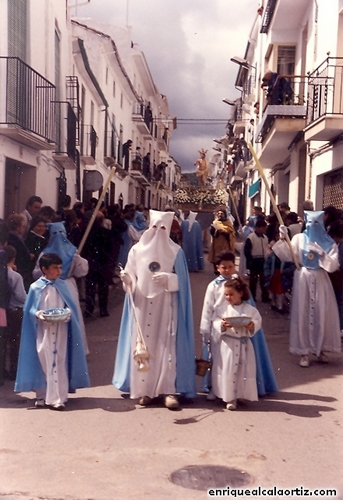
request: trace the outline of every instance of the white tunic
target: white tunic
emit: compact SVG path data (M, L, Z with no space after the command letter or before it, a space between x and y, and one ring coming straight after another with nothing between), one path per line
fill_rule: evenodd
M256 364L254 350L249 334L245 327L228 328L225 332L221 332L222 318L244 315L251 316L255 326L254 332L258 331L261 327L261 317L257 309L250 305L244 302L236 307L226 303L217 309L217 315L213 322L211 333L212 369L212 390L217 397L221 398L225 402L229 402L239 398L254 401L258 400L258 396L256 378Z
M333 244L332 249L326 254L319 258L320 268L314 270L301 267L295 271L293 284L290 329L290 352L299 355L314 354L319 356L322 351L341 352L341 346L339 318L337 304L331 282L327 273L335 271L338 267L338 245ZM301 266L302 263L302 249L304 245L304 234L295 234L291 241L292 246ZM273 249L280 259L286 261L293 260L285 241L279 241Z
M36 343L38 355L43 371L46 377L47 387L45 395L41 391L37 392L37 397L45 399L46 405L59 404L64 404L68 398L68 391L69 385L68 381L67 360L68 323L58 322L48 322L37 319L37 336ZM46 286L42 293L39 305L37 310L43 310L53 308L65 308L65 303L54 286Z

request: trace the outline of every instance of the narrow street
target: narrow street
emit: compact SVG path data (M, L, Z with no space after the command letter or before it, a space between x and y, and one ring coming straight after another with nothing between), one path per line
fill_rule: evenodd
M268 305L258 302L271 356L279 385L279 393L242 406L237 412L228 412L221 402L209 402L201 392L201 378L197 377L199 395L191 402L183 403L182 411L172 412L160 405L144 409L115 389L111 383L123 298L122 286L118 282L111 291L110 318L87 318L86 325L91 354L88 358L92 387L71 395L65 413L34 408L34 393L14 395L12 382L7 381L0 389L0 447L1 469L0 500L107 500L140 498L159 499L208 499L207 489L217 486L220 473L226 469L232 474L234 486L248 488L277 488L337 489L337 498L343 498L343 426L342 379L343 355L330 355L330 364L324 365L314 361L309 369L299 368L297 359L288 353L289 318L271 310ZM191 274L197 355L201 352L201 340L198 331L205 288L214 275L208 265L204 272ZM201 471L198 482L187 480L189 469ZM207 470L213 470L213 483L204 476ZM287 494L290 499L298 496Z

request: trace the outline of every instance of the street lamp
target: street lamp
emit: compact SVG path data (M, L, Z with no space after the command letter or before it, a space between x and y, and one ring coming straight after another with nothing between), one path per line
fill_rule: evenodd
M247 69L251 68L255 69L255 67L249 63L244 59L237 56L235 56L230 59L230 61L235 63Z
M235 106L236 104L235 102L226 98L221 101L231 106Z

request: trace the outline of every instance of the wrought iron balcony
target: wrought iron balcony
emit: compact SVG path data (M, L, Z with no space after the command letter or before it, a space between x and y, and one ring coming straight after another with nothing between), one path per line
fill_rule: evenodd
M262 149L260 155L260 160L263 161L266 168L271 168L276 163L275 158L278 158L278 162L284 161L289 154L288 148L298 133L304 131L307 109L306 105L307 85L307 78L293 75L279 77L286 79L288 84L288 90L286 91L274 88L272 92L277 91L277 99L271 95L266 97L272 102L276 101L280 104L267 104L263 112L262 119L256 128L256 134L255 143L262 143ZM286 88L282 85L281 89Z
M305 132L305 140L311 140L328 141L336 137L342 132L343 126L343 58L328 57L316 70L309 75L307 116Z
M54 149L56 140L56 131L55 100L56 90L54 85L17 57L6 57L0 56L0 79L1 83L0 106L0 134L6 135L23 144L38 150Z
M151 186L151 174L149 166L145 164L144 160L138 158L135 154L131 154L131 162L130 175L144 186Z
M96 156L96 150L98 139L95 129L90 125L82 125L81 148L81 159L85 164L90 165L94 165Z
M306 113L306 103L307 81L305 77L290 75L279 75L278 79L267 98L271 104L267 104L263 112L262 121L258 124L256 132L256 137L255 141L263 143L273 128L280 128L280 132L283 130L293 132L297 132L304 129ZM289 91L278 88L278 82L287 81ZM277 98L276 100L274 92L277 92ZM300 120L295 120L297 118Z
M133 121L137 124L137 127L140 133L142 133L145 138L151 138L153 135L153 118L151 110L149 106L142 103L135 103L133 107L132 117Z
M77 143L77 139L78 121L70 103L68 102L56 102L56 112L57 132L56 147L53 153L54 159L65 168L72 168L76 167L77 155L76 147Z
M104 162L107 166L111 167L115 165L117 160L116 149L116 138L115 129L113 128L109 131L108 131L105 139L104 148Z

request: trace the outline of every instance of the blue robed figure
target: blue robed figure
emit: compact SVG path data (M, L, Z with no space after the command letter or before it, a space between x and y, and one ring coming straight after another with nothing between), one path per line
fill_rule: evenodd
M121 273L124 289L127 293L125 300L120 328L118 346L116 356L113 383L119 390L130 393L130 398L140 398L140 404L147 405L154 398L160 395L166 396L165 405L170 408L178 404L175 394L181 394L189 398L196 395L194 337L191 292L187 265L183 250L169 238L173 216L173 212L161 212L150 210L150 227L143 235L138 243L131 248L125 270ZM138 366L133 357L138 342L139 330L143 335L145 345L150 355L148 371L139 371Z
M197 213L190 211L184 213L184 219L181 224L182 240L182 247L186 257L188 269L191 272L196 272L204 269L203 243L202 234L202 229L200 223L196 219Z

